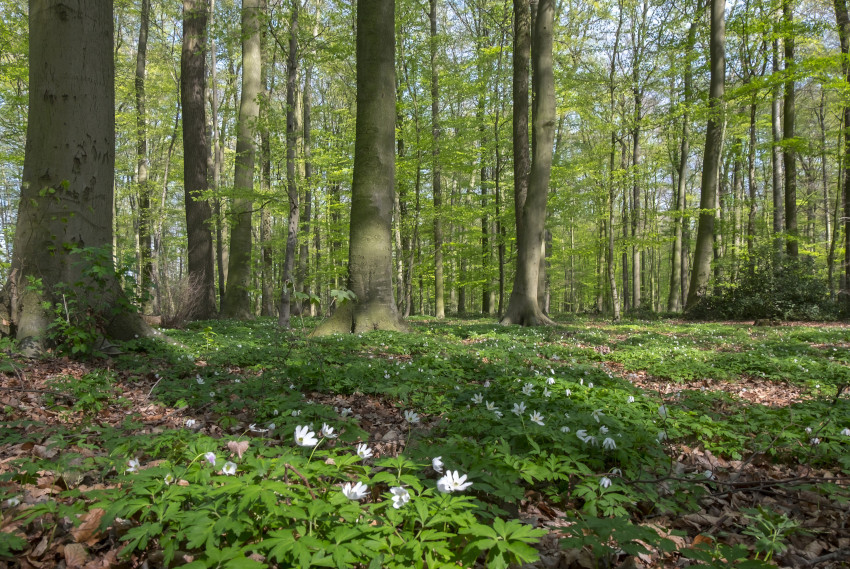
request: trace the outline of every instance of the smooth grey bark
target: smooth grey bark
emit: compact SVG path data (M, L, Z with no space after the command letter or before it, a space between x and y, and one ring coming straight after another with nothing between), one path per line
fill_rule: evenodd
M621 308L616 279L616 259L614 245L614 210L616 199L616 187L615 168L617 141L617 133L613 126L616 102L615 97L616 88L615 79L617 59L619 55L619 48L624 20L624 11L620 10L614 44L611 56L611 64L609 70L608 84L609 92L609 115L612 126L610 139L608 188L606 194L606 204L607 218L604 222L604 230L607 238L606 249L606 257L607 277L610 288L613 318L616 322L621 319Z
M124 340L154 333L131 308L112 269L113 203L115 152L115 106L112 2L108 0L82 0L72 3L29 1L29 78L28 121L22 183L9 280L2 294L3 310L1 332L16 337L24 354L37 354L49 347L48 326L55 316L41 304L63 302L63 295L74 295L76 312L95 316L97 327L108 337ZM105 265L108 270L99 277L91 275L92 262ZM90 251L89 263L79 262L87 259L83 249Z
M667 305L667 310L671 312L679 312L682 308L682 297L681 290L682 272L683 218L685 206L685 195L687 191L688 165L690 150L690 108L692 97L693 70L692 59L688 55L685 59L684 82L684 92L681 140L680 147L680 160L678 168L674 226L674 242L672 250L670 287ZM698 22L695 18L689 27L686 51L690 54L694 47Z
M333 316L318 326L312 334L318 336L336 333L357 333L375 330L405 330L406 326L399 318L394 298L391 230L395 171L395 38L394 0L357 0L356 49L356 130L349 241L348 287L357 297L356 302L348 302L338 307Z
M278 321L278 325L284 328L290 328L292 304L291 296L295 289L294 271L300 213L296 171L297 120L296 109L297 72L299 57L297 40L299 0L293 0L291 9L290 34L288 49L286 101L287 105L286 119L286 150L287 194L289 208L286 247L283 267L281 296Z
M255 143L254 129L259 113L259 97L262 91L261 83L262 61L260 22L263 0L243 0L241 9L242 41L242 85L238 119L234 179L234 189L237 194L232 203L231 224L227 284L221 308L221 315L226 318L247 319L253 317L249 294L251 273L252 233L252 218L254 183Z
M515 223L517 237L522 232L522 211L527 196L531 163L529 145L528 119L529 113L529 71L531 48L531 16L529 0L513 0L514 13L513 68L512 89L513 111L512 117L513 133L513 159L514 181Z
M555 124L555 94L553 64L553 54L554 0L541 0L538 5L532 37L532 73L537 95L533 102L534 107L533 134L534 147L527 195L522 210L522 224L517 236L517 257L514 284L506 312L501 320L502 324L517 324L525 326L544 325L553 323L542 311L538 303L538 273L545 228L545 219L553 152Z
M686 302L686 309L692 309L706 293L711 273L711 263L713 255L716 198L718 189L718 174L722 142L723 128L725 77L725 0L711 0L710 9L711 14L710 35L710 71L709 108L701 183L700 212L692 275Z
M434 208L434 253L435 275L435 317L440 318L445 318L444 279L443 246L442 211L442 188L440 156L440 119L439 82L437 24L437 0L429 0L430 44L431 94L432 126L433 145L432 150L432 188Z
M205 64L207 17L208 6L205 0L183 0L183 42L181 56L181 95L184 154L184 197L187 227L188 273L192 286L197 289L196 304L191 317L197 319L210 319L216 314L216 304L212 238L210 227L211 211L209 203L203 196L208 187L208 152L206 131L205 86Z
M798 237L796 194L797 177L795 141L796 105L795 82L793 78L795 42L792 29L793 23L793 8L790 0L783 0L782 8L783 12L783 18L786 28L783 41L784 47L784 68L785 74L783 112L783 163L785 175L785 189L784 193L785 209L786 253L791 257L797 258L799 246Z
M301 221L301 232L305 237L300 246L297 282L301 284L301 291L309 296L311 292L309 269L309 239L312 217L312 196L313 169L311 148L312 142L312 66L307 65L304 76L304 86L302 94L302 116L304 171L304 209ZM311 316L315 315L316 305L308 300L302 306L300 310L309 312Z
M221 200L217 194L220 183L223 161L222 134L220 130L218 115L219 104L217 82L217 63L216 46L214 36L210 34L210 93L212 136L211 146L212 160L212 167L210 187L215 197L213 197L215 225L215 264L217 269L219 302L223 299L225 293L226 279L226 269L224 249L221 204ZM215 12L215 0L210 0L210 27L213 27Z

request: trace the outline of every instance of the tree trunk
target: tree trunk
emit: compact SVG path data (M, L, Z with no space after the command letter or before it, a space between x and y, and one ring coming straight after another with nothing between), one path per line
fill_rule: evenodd
M512 117L513 131L513 155L515 216L516 234L518 237L522 230L522 213L528 190L530 167L530 159L528 125L529 105L529 65L531 49L531 21L529 0L513 0L514 16L513 80L512 85L513 113Z
M197 289L196 305L192 311L192 319L211 319L216 313L216 303L212 237L209 225L211 210L209 203L202 196L208 187L207 168L208 151L206 134L205 99L205 54L208 5L205 0L183 0L183 43L181 57L181 98L183 118L184 167L184 187L188 248L188 272L191 286Z
M150 308L150 296L153 279L153 268L151 250L151 197L152 188L149 180L147 150L145 81L146 71L146 60L150 7L150 0L141 0L139 37L138 39L135 78L136 110L137 172L136 180L139 190L139 217L138 234L140 253L140 283L139 290L146 310Z
M259 239L261 246L260 251L261 281L260 316L271 317L275 312L273 292L274 274L272 240L272 226L271 215L268 207L264 206L260 209ZM274 89L274 75L269 79L269 70L274 70L274 64L270 65L262 65L261 84L264 91L260 111L260 155L261 195L266 198L272 195L271 182L271 151L269 125L269 107L272 93ZM267 35L264 31L261 36L262 48L265 53L267 42ZM270 81L270 87L266 87Z
M286 154L287 190L289 210L287 230L286 248L283 269L281 298L278 325L289 329L292 304L291 294L295 291L294 268L297 245L297 234L300 220L299 197L296 174L297 117L296 110L297 69L299 60L299 49L297 40L299 0L293 0L292 5L288 59L287 63L286 118Z
M309 296L311 292L309 269L309 240L312 212L312 173L311 148L312 141L311 134L311 113L312 67L308 65L304 75L304 87L302 98L304 174L304 214L301 220L301 230L304 238L300 246L298 272L297 280L301 285L302 292ZM315 304L307 300L301 307L302 314L307 311L310 315L315 315Z
M785 222L785 213L782 180L783 176L782 163L782 130L781 121L779 85L778 84L773 88L771 107L771 118L773 143L772 150L772 184L773 210L772 224L774 235L774 250L776 254L781 253L784 241L782 234ZM779 75L780 71L778 38L774 38L772 45L772 66L774 75Z
M234 189L237 194L232 203L232 218L228 266L227 285L221 309L222 317L244 319L253 317L249 294L251 273L252 236L252 217L254 186L255 143L254 128L259 115L258 99L262 91L261 87L262 59L260 21L263 0L243 0L241 12L242 36L242 85L237 128L237 137L234 176Z
M430 54L431 88L432 128L433 137L432 156L432 186L434 209L434 233L435 293L435 317L440 318L445 318L443 244L442 213L442 198L440 152L440 129L439 74L437 59L438 48L437 29L437 0L429 0L430 4L429 18L430 22Z
M845 243L845 274L839 294L840 300L846 309L850 304L850 136L847 135L850 128L850 105L845 104L843 111L844 147L842 170L844 175L843 186L844 208L844 216L843 220ZM850 54L850 19L847 7L846 0L834 0L834 4L839 34L841 52L843 56L842 61L842 68L846 81L850 86L850 62L847 61Z
M784 38L784 70L786 74L784 86L783 119L783 162L785 173L785 230L787 235L786 246L786 253L795 259L798 255L798 237L796 195L797 178L796 163L796 153L794 145L796 114L795 103L795 83L792 73L794 69L794 55L795 43L792 29L793 23L793 8L790 0L783 0L783 17L786 27Z
M502 324L517 324L528 326L554 323L540 311L537 296L539 263L544 238L546 209L553 154L555 123L555 95L553 65L554 0L540 0L537 15L534 21L532 70L537 96L534 101L533 141L535 145L527 195L522 210L522 222L517 237L517 259L514 286Z
M671 312L679 312L682 308L681 297L683 227L684 221L685 195L687 190L688 164L690 149L689 143L690 133L690 108L692 96L692 83L693 79L692 62L691 57L685 57L684 84L684 110L682 118L682 128L680 148L680 160L677 177L678 185L676 193L674 241L671 261L672 267L667 309ZM694 20L689 27L687 45L687 53L691 52L695 43L697 20Z
M711 0L710 55L710 67L711 71L709 101L709 115L707 126L701 186L700 214L693 270L686 305L686 309L692 309L706 293L711 273L711 262L713 254L714 228L715 215L714 211L718 182L718 171L722 141L723 125L723 103L725 83L725 0Z
M405 330L405 325L399 318L393 295L392 237L391 232L395 167L395 75L394 62L395 40L394 0L357 0L356 57L357 62L355 148L351 209L348 288L357 296L356 301L341 304L331 318L322 323L312 334L318 336L335 333L358 333L376 330Z
M10 276L3 294L3 322L0 330L15 337L25 354L37 354L50 345L48 325L56 318L53 307L73 305L73 312L63 313L72 326L74 317L82 317L81 325L92 325L109 337L125 340L154 333L132 309L113 270L112 252L115 148L115 106L112 2L107 0L81 0L71 4L29 2L29 106L25 157Z

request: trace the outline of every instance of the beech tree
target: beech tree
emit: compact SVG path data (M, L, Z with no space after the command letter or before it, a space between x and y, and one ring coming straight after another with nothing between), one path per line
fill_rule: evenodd
M506 312L500 323L529 326L553 323L543 312L538 303L538 274L545 227L544 227L553 153L555 118L555 91L553 65L553 47L554 5L553 0L540 0L533 24L532 43L532 80L535 85L536 96L533 101L533 155L527 194L522 209L522 223L517 232L517 258L514 285Z
M112 0L82 0L72 3L29 1L29 94L26 148L10 275L2 294L3 332L17 338L24 353L35 354L49 346L49 326L56 317L52 307L70 305L80 315L91 313L103 334L121 341L153 333L127 301L112 267L113 195L115 156L115 74L113 56Z
M395 84L395 0L358 0L356 22L356 126L349 240L348 287L356 296L356 300L340 305L331 318L322 323L313 333L319 336L334 333L357 333L375 330L405 330L405 326L399 317L394 297L391 226L394 200L396 91Z

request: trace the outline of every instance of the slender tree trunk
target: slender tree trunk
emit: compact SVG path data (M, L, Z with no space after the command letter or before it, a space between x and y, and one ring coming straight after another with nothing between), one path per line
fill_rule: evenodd
M537 16L534 21L532 70L537 96L534 101L534 149L527 195L522 210L521 230L517 236L517 259L514 285L507 311L501 321L502 324L518 324L527 326L553 323L541 311L537 300L538 274L542 244L544 240L546 208L553 155L555 120L555 93L553 67L553 54L554 0L541 0L538 5Z
M725 79L725 0L711 0L710 57L711 72L709 102L709 115L706 132L706 140L703 164L699 223L693 270L686 305L688 309L693 308L706 293L711 273L711 262L713 254L715 207L716 194L718 190L718 175L724 118L723 114Z
M150 198L152 190L148 172L145 81L146 71L146 61L150 7L150 0L141 0L140 19L140 26L137 51L135 78L135 88L136 100L137 182L139 190L139 228L138 235L140 250L140 290L146 311L150 308L150 294L153 281L153 268L151 252L151 229L152 223Z
M312 119L311 115L312 99L312 66L308 65L304 75L304 89L302 95L304 174L304 214L301 223L301 230L304 238L300 246L299 258L298 279L302 286L302 292L309 296L311 292L308 270L309 266L309 240L312 212L312 169L311 150L312 140L311 125ZM307 301L306 306L302 304L302 311L309 311L310 315L315 315L315 304Z
M392 238L391 233L395 167L395 37L394 0L357 0L356 47L357 72L356 85L356 127L350 232L348 288L357 296L356 302L348 302L339 307L331 318L325 321L315 330L314 335L337 333L358 333L376 330L405 330L405 326L399 318L393 294Z
M781 254L784 242L782 235L785 223L785 211L783 193L782 147L781 142L783 138L781 121L782 117L780 110L780 87L777 83L773 90L771 106L771 117L773 144L772 151L772 178L773 216L772 221L774 236L774 249L776 254ZM774 38L772 45L773 52L772 63L774 75L778 75L780 71L780 60L778 44L778 38Z
M249 293L250 289L252 242L252 219L254 184L255 140L254 131L259 113L258 99L262 91L261 85L262 59L260 22L263 0L243 0L241 12L242 28L242 87L237 128L237 138L234 177L234 186L237 196L233 201L228 266L228 281L221 309L222 317L246 319L253 316Z
M437 59L438 51L437 26L437 0L429 0L430 44L431 92L432 126L433 143L432 150L432 186L434 209L434 233L435 293L435 317L440 318L445 318L443 245L441 167L440 162L440 127L439 72Z
M531 20L529 0L513 0L514 18L513 79L512 85L513 93L513 154L515 217L516 235L522 232L522 213L528 190L530 166L530 159L528 125L529 108L528 104L529 94L529 65L531 49Z
M183 41L181 61L181 96L183 120L184 162L184 186L188 247L188 273L193 286L198 290L193 318L204 319L214 317L216 310L215 281L213 259L213 245L209 224L211 217L210 205L202 196L208 186L207 169L208 161L205 108L205 53L208 5L205 0L183 0Z
M794 145L796 114L795 102L796 96L793 75L795 63L794 58L795 43L792 30L793 22L793 8L790 0L783 0L783 17L786 27L786 31L784 39L784 68L786 75L784 87L783 120L783 162L785 173L785 228L787 236L786 247L786 253L793 258L797 258L799 245L798 238L796 195L797 178L796 159L796 152Z
M845 308L850 307L850 136L848 136L848 128L850 128L850 105L844 104L843 121L844 149L843 158L841 166L844 175L842 192L838 192L839 197L843 192L844 209L844 216L843 221L845 242L844 277L839 295L840 300ZM834 4L839 34L841 52L843 56L842 61L842 68L846 81L850 86L850 63L847 58L850 54L850 19L847 7L846 0L834 0Z
M272 240L272 223L269 208L264 205L260 210L260 218L259 239L261 246L261 284L260 313L263 317L272 317L275 311L273 294L274 286L274 274ZM274 62L270 65L262 65L261 84L264 91L260 111L261 190L261 194L265 200L272 195L271 184L271 151L269 125L269 110L271 94L274 90L274 76L268 77L269 71L274 72ZM261 33L262 49L265 53L267 45L267 32ZM270 81L270 87L266 87Z
M224 260L224 251L221 202L218 192L223 164L222 134L219 127L219 104L217 84L217 59L214 35L210 34L210 56L211 60L210 77L210 92L211 108L213 168L211 179L211 189L215 197L213 197L215 224L215 264L217 268L219 303L224 299L226 279L226 264ZM213 26L215 11L215 0L210 0L210 26Z
M297 141L296 91L298 80L298 12L299 0L293 0L289 29L289 51L286 66L286 191L289 202L289 219L286 225L286 251L283 262L283 283L280 296L280 310L278 318L278 325L289 329L292 312L292 294L295 290L295 257L298 244L298 226L301 213L298 202L298 183L295 170L295 148Z

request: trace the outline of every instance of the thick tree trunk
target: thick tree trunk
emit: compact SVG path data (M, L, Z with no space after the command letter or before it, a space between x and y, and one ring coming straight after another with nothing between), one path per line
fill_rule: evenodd
M260 313L262 317L272 317L275 312L275 304L273 295L274 285L274 276L271 215L268 207L263 206L260 211L259 239L260 243L261 284ZM271 95L274 89L273 65L267 65L263 63L261 78L261 84L264 91L260 113L260 159L261 195L265 198L272 195L271 182L271 149L268 114ZM264 31L261 36L262 48L265 53L267 43L267 35ZM267 77L272 69L272 78ZM268 83L272 84L267 88Z
M50 345L48 325L56 318L52 307L73 305L74 312L65 315L72 322L75 315L85 319L94 318L93 324L107 336L123 340L154 333L132 309L112 268L113 204L115 150L113 33L112 2L107 0L80 0L72 4L29 2L29 98L27 134L21 192L10 275L3 295L3 323L0 330L17 338L24 353L37 354Z
M522 213L528 190L531 162L530 158L528 124L529 108L529 67L531 48L531 20L529 0L513 0L514 16L513 72L512 89L513 111L512 119L513 131L513 154L515 216L516 236L522 232Z
M534 24L532 58L533 74L537 95L534 101L534 149L528 191L522 211L521 229L517 236L517 261L514 285L506 312L500 323L529 326L554 323L541 311L537 297L539 264L545 228L545 218L552 161L555 124L555 96L553 66L553 46L554 6L553 0L540 0Z
M216 312L215 282L212 239L209 223L211 216L210 204L202 196L208 187L207 170L208 147L206 134L205 91L205 63L207 16L208 5L205 0L183 0L183 43L181 57L181 98L183 118L184 168L184 189L188 247L188 272L192 287L197 290L195 307L191 314L194 319L205 319L213 317Z
M263 0L243 0L241 12L242 36L242 86L238 120L234 178L234 186L237 196L232 203L232 218L228 266L227 285L221 308L222 317L245 319L254 317L249 294L251 286L252 217L254 186L255 140L254 131L259 113L258 99L262 91L261 87L262 59L260 21Z
M299 59L299 52L297 39L299 0L292 1L288 60L287 65L287 81L286 100L287 104L286 145L287 190L289 210L287 230L286 248L283 267L281 300L278 325L289 329L292 305L291 295L295 290L294 268L297 245L297 234L300 220L299 197L296 174L297 117L296 111L297 70Z
M693 308L706 293L711 273L711 265L713 250L716 196L718 189L718 175L723 128L723 114L725 79L725 0L711 0L710 63L711 72L709 102L709 116L707 125L701 188L700 212L693 271L686 304L687 309Z
M355 146L350 233L348 287L358 299L339 306L333 316L321 324L313 334L318 336L335 333L357 333L375 330L405 330L405 325L399 318L394 299L391 232L395 167L395 70L394 65L395 39L394 0L357 0L356 51L357 68L356 89L357 98Z

